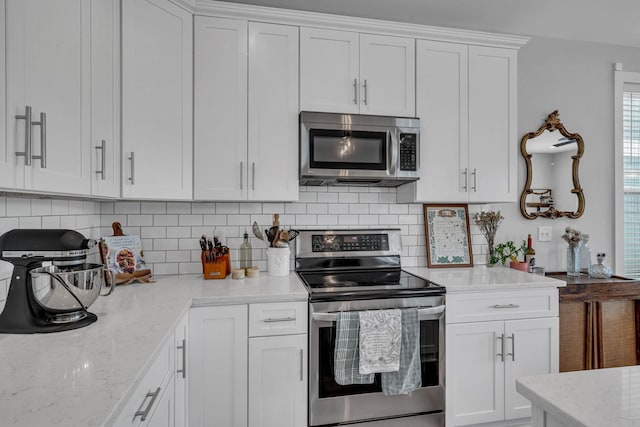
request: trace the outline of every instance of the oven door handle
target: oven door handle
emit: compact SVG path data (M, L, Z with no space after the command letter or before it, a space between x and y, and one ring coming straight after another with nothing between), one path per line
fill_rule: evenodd
M440 305L440 306L421 308L418 309L418 316L419 320L436 320L441 317L445 310L445 305ZM313 320L319 321L330 322L335 322L337 319L337 313L335 312L326 313L318 312L314 312L312 316Z

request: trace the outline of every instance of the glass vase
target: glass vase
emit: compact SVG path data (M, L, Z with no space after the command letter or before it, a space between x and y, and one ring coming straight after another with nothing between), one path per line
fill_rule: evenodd
M580 263L579 250L578 246L568 246L567 249L567 277L575 277L580 276Z

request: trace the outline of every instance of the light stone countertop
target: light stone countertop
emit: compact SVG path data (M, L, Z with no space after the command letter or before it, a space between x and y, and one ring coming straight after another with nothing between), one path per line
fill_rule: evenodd
M303 301L308 300L308 293L295 273L281 277L270 277L263 271L258 278L238 280L204 280L198 275L156 277L157 283L139 283L117 287L111 296L100 296L88 310L98 315L98 321L86 327L70 331L46 334L22 335L0 334L0 410L2 427L15 426L26 427L53 426L78 427L101 426L128 398L136 384L146 372L148 362L157 352L161 343L173 330L177 322L190 306L241 304L256 302Z
M554 288L566 286L566 282L556 279L535 274L528 273L506 267L498 266L488 267L480 266L465 268L431 268L417 267L403 269L410 273L423 278L439 285L445 286L447 294L467 292L478 292L508 290L517 289Z
M590 370L526 377L516 380L516 389L536 406L549 414L565 426L598 427L640 427L640 366Z

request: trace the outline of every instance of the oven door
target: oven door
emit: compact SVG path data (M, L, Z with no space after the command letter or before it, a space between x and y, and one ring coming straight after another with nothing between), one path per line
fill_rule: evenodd
M309 426L318 426L372 420L387 419L412 415L434 413L435 417L428 417L432 422L424 426L444 426L444 295L436 297L404 298L393 298L381 300L349 301L312 303L310 311L309 390ZM336 313L340 311L356 311L378 309L404 308L419 307L420 329L420 347L422 378L422 388L405 395L386 396L382 393L380 374L375 374L374 384L342 386L336 383L333 370L334 350L336 334Z

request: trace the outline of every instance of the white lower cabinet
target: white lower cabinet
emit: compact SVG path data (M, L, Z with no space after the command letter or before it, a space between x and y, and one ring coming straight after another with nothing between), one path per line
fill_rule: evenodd
M249 427L297 427L306 425L307 419L307 374L306 370L307 350L307 334L249 338L249 380L248 401Z
M446 397L446 426L457 426L490 423L503 426L505 422L517 424L526 423L531 415L531 403L515 390L516 377L559 372L559 335L557 290L541 290L543 291L454 294L447 296L447 308L451 313L447 320L446 333L446 376L447 380Z
M299 427L307 424L307 301L274 303L191 308L189 325L189 426L259 427Z
M187 376L182 374L186 368L187 348L186 334L188 326L188 314L181 318L173 332L162 344L156 357L149 362L148 369L121 411L113 425L119 427L139 426L160 427L185 427L189 425L185 408L187 400Z

